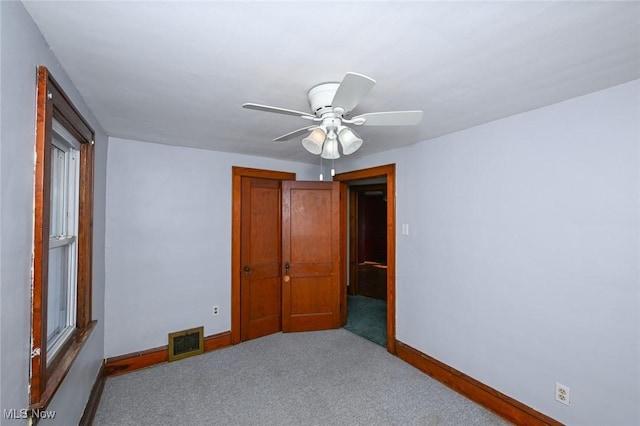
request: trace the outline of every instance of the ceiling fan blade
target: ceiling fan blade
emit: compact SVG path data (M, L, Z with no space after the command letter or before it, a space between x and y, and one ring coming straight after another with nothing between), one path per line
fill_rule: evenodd
M302 128L283 135L279 137L274 139L274 141L283 141L295 138L296 137L306 133L318 127L319 126L311 126L303 128Z
M246 103L241 106L247 109L252 109L267 112L277 113L282 114L295 116L302 117L308 117L315 118L315 116L309 113L288 109L277 107L258 104L252 103Z
M362 119L366 121L362 124L365 126L391 126L414 125L418 124L421 120L423 115L423 111L392 111L388 112L366 113L352 118L352 120L356 122Z
M343 79L338 88L334 96L332 103L333 108L339 107L344 109L344 114L347 115L354 109L373 87L376 83L374 79L361 74L348 72Z

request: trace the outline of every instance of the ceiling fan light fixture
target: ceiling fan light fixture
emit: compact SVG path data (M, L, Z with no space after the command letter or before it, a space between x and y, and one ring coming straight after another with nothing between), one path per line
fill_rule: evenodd
M347 127L342 127L338 132L338 139L342 146L343 154L347 155L351 154L359 149L363 143L363 141L354 131Z
M341 158L338 149L338 141L334 133L332 137L327 137L321 155L322 158L327 159L336 159Z
M353 110L364 98L376 83L374 79L365 75L353 72L347 72L341 82L328 82L315 85L308 91L307 95L311 109L311 113L261 104L249 103L242 104L243 108L294 116L313 122L312 125L287 133L274 139L276 142L289 140L307 134L302 140L303 147L312 154L319 155L324 159L336 159L340 157L340 150L343 155L350 155L359 149L363 143L363 139L350 128L342 124L358 126L398 126L417 125L422 119L423 111L393 111L366 113L350 118ZM339 150L338 144L343 147Z
M326 132L320 126L311 132L308 136L302 139L302 144L305 149L309 152L315 155L321 154L323 151L323 144L326 138Z

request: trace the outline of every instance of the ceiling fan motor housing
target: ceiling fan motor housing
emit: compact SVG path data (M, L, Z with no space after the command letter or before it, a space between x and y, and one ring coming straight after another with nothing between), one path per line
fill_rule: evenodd
M308 92L308 97L311 108L311 111L319 117L321 116L324 109L331 108L334 97L340 84L333 82L331 83L321 83L311 88Z

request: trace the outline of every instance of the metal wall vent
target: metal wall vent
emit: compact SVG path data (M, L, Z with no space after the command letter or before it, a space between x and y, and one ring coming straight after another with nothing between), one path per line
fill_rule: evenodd
M169 361L173 361L200 354L204 352L203 326L192 329L169 333L168 337L169 343Z

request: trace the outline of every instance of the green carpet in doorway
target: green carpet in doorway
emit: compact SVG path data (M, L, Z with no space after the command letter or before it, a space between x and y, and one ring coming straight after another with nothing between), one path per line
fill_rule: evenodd
M350 331L384 347L387 345L386 318L387 305L385 301L362 296L353 296L349 295L347 303L347 324L344 328Z

